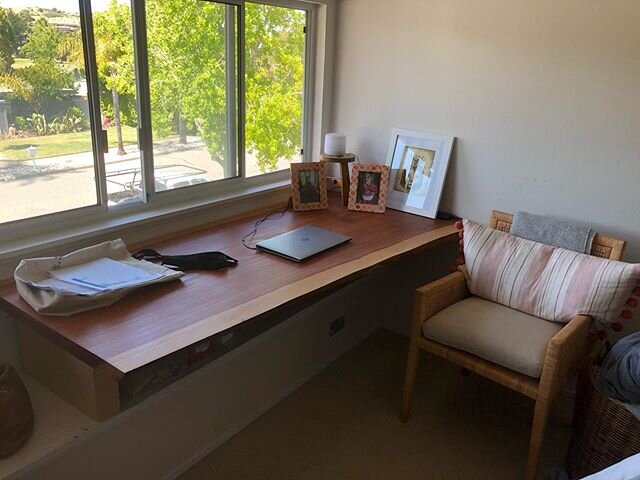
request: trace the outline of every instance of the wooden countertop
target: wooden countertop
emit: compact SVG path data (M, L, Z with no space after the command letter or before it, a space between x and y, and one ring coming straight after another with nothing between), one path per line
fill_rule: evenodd
M142 288L111 306L67 317L39 316L18 294L13 284L0 288L0 307L22 319L60 346L91 365L107 367L117 375L121 375L287 303L362 274L379 264L404 254L453 238L457 233L451 221L433 220L389 209L383 215L349 211L341 206L338 195L330 195L329 210L308 212L288 212L281 216L276 214L261 225L254 242L309 224L329 229L351 236L353 241L300 263L244 248L240 241L262 216L230 222L148 245L164 254L182 254L220 250L239 260L238 267L216 272L188 272L181 280Z

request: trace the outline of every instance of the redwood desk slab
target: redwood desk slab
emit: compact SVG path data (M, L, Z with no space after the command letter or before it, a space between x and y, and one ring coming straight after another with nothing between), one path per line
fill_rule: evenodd
M252 230L254 224L262 215L200 230L148 245L164 254L182 254L220 250L239 260L237 267L215 272L188 272L181 280L147 287L132 293L112 306L66 317L43 316L36 313L20 298L13 284L0 288L0 306L53 343L92 367L110 370L112 375L119 377L172 353L288 303L363 274L382 262L453 238L458 233L450 221L433 220L389 209L384 215L348 211L341 206L338 195L330 195L329 210L306 212L287 212L283 215L275 214L261 225L252 243L309 224L333 230L351 236L353 241L298 264L274 255L249 250L242 246L240 239Z

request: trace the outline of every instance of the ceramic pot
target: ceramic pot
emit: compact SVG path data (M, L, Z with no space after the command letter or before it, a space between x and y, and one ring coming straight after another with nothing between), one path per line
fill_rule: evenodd
M0 458L10 456L21 448L32 434L34 421L32 404L29 395L21 378L15 369L10 365L0 363Z

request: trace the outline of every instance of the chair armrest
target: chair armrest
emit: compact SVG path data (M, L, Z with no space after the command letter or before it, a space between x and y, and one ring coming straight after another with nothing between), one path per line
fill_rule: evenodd
M592 320L590 316L579 315L574 318L553 337L548 344L540 384L539 395L543 395L550 401L571 376L575 374L589 356L591 351L590 343L588 338Z
M427 320L440 311L453 304L464 299L470 295L467 286L465 276L460 272L455 272L446 276L417 288L415 292L414 301L414 307L411 334L412 339L420 338L422 326Z

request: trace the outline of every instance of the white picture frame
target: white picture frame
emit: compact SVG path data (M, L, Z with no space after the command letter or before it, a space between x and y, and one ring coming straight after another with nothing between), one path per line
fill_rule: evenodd
M386 163L390 168L389 188L386 207L430 218L436 218L454 142L456 137L420 132L411 130L393 129Z

